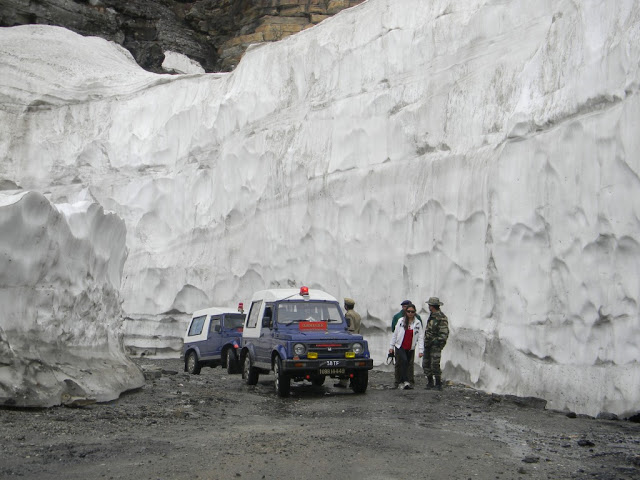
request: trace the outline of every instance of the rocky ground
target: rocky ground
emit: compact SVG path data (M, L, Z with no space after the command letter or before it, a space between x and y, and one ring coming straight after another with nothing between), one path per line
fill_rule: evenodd
M394 479L398 478L475 479L640 479L640 424L627 421L597 419L544 410L542 401L484 394L458 385L449 385L441 392L423 390L423 381L413 390L393 390L393 372L372 371L367 394L361 395L335 388L329 378L322 388L306 384L293 387L290 398L280 399L275 395L272 376L262 376L256 387L246 386L240 375L229 376L221 369L204 368L199 376L184 374L180 360L152 360L147 358L135 360L146 371L147 385L110 403L39 410L0 409L0 478L47 479L222 479L341 478Z

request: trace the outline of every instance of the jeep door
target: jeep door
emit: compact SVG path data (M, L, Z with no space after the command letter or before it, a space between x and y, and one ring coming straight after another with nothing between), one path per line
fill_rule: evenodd
M211 317L210 325L207 344L207 356L210 357L216 356L220 356L222 345L221 329L222 329L222 315L216 315Z
M262 328L262 324L261 320L263 315L264 303L262 299L252 301L249 313L246 318L242 336L242 343L244 348L251 352L254 363L258 362L257 354Z
M265 306L261 320L261 329L259 338L255 341L255 350L257 363L261 364L262 368L271 368L271 354L273 347L274 338L273 323L273 304L267 303Z

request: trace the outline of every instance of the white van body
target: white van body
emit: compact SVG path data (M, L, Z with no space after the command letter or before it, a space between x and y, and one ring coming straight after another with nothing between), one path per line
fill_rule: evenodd
M207 333L208 329L204 328L200 334L189 336L189 332L194 319L205 316L207 321L212 315L217 315L225 313L238 313L237 307L210 307L210 308L199 310L194 312L184 335L183 340L184 343L191 342L203 341L207 339Z

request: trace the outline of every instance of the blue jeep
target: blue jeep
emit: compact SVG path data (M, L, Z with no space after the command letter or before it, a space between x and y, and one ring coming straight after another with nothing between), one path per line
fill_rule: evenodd
M215 367L219 365L226 367L229 374L240 373L241 369L237 352L241 345L241 339L245 315L232 308L222 308L214 307L194 312L184 337L184 344L181 357L184 361L184 369L191 374L199 374L203 366Z
M243 376L247 384L255 386L261 373L274 371L276 392L280 396L288 396L292 381L310 380L314 385L322 385L326 377L351 379L351 389L357 393L364 393L368 385L368 371L373 368L373 361L370 357L367 343L361 335L348 332L347 324L339 303L334 297L320 290L309 290L306 286L299 289L274 289L261 291L254 294L243 331L240 358Z

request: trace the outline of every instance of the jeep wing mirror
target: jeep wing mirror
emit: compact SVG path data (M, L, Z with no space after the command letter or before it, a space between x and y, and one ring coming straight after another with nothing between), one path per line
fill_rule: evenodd
M221 330L221 325L215 325L214 327L214 331L219 333Z

